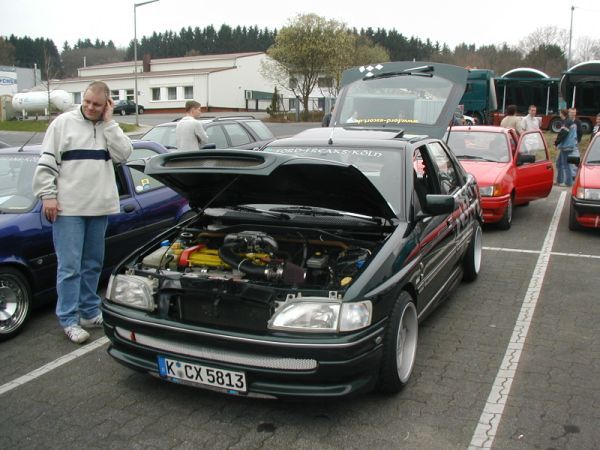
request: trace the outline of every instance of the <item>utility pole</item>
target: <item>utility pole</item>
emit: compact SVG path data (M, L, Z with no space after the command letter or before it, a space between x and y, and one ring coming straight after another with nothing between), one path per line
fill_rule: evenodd
M135 108L136 126L139 127L139 122L138 99L138 81L137 58L137 32L136 11L138 7L151 3L156 2L160 0L151 0L143 2L134 4L134 94Z
M571 9L570 20L569 41L568 47L567 66L567 71L569 70L571 63L571 54L572 42L573 22L573 15L575 7L572 4Z

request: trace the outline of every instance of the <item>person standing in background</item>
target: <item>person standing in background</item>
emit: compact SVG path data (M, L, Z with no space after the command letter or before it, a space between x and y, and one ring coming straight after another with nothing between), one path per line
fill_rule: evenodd
M596 122L592 130L592 135L593 137L596 133L600 132L600 114L599 112L596 116Z
M577 133L576 126L573 121L568 118L568 111L564 109L560 111L560 115L563 120L562 126L557 136L555 143L559 152L556 163L557 171L557 185L562 187L567 186L571 186L573 177L568 161L568 156L572 154L574 149L577 145Z
M522 118L516 115L517 111L516 105L509 105L507 108L507 112L505 117L501 120L500 126L506 128L512 128L520 135L522 131Z
M577 112L576 108L570 108L568 111L568 120L574 124L576 128L576 144L573 150L570 155L573 156L580 156L579 143L581 142L583 134L583 130L581 121L576 117ZM570 164L570 166L573 178L577 175L578 166L574 164Z
M523 118L521 124L522 132L533 130L540 130L540 123L539 118L536 117L537 109L536 105L530 105L528 110L528 114Z
M198 150L202 149L203 145L208 143L209 139L201 123L197 120L201 115L201 105L198 101L190 100L185 103L185 110L186 114L178 123L176 127L176 135L177 149L182 151L193 150Z
M104 259L105 234L109 215L121 211L115 176L114 164L126 162L132 151L132 143L112 117L114 103L110 96L110 90L104 82L94 81L86 88L80 108L61 114L50 124L43 140L40 158L32 181L33 193L42 200L42 213L52 224L53 241L57 259L57 297L56 313L60 324L69 340L79 344L84 342L91 336L84 328L102 326L103 322L97 290Z

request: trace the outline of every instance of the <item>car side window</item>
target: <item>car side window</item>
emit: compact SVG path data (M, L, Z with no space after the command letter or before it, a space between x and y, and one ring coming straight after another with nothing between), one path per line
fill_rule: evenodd
M150 176L136 169L126 167L126 170L129 170L135 191L139 194L165 186L164 184ZM129 160L143 159L157 155L158 153L152 149L144 148L134 148Z
M251 143L252 139L246 131L242 126L236 123L224 124L224 126L226 131L230 138L232 147L238 146Z
M451 159L439 142L432 142L427 146L432 157L433 163L436 166L440 185L441 194L452 194L460 185L459 177L456 169Z
M263 122L257 120L255 121L248 121L244 122L258 137L261 140L265 140L274 138L273 134Z
M216 146L216 148L228 148L229 146L225 133L221 126L215 125L204 128L209 138L209 143L214 143Z
M523 136L520 149L519 148L520 153L530 155L534 155L536 162L540 161L544 161L548 159L546 154L546 150L543 139L541 134L537 132L533 133L529 133Z

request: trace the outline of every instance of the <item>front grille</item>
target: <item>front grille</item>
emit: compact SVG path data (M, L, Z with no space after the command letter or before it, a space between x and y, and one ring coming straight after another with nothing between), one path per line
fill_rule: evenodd
M227 363L263 368L296 371L300 371L313 370L317 368L317 361L313 359L282 358L263 355L236 352L202 346L198 346L187 343L168 340L134 332L120 327L116 327L117 334L122 338L156 350L180 354L186 356L199 358L216 362Z

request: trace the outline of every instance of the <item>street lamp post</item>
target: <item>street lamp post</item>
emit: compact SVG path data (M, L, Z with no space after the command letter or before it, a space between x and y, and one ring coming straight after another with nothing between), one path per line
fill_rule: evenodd
M138 96L138 85L137 52L137 30L136 11L138 7L151 3L156 2L160 0L150 0L143 2L134 4L134 94L135 108L136 126L139 126Z
M568 48L567 65L567 71L569 70L571 61L571 47L572 41L573 21L573 13L575 8L572 4L571 9L570 21L569 40Z

